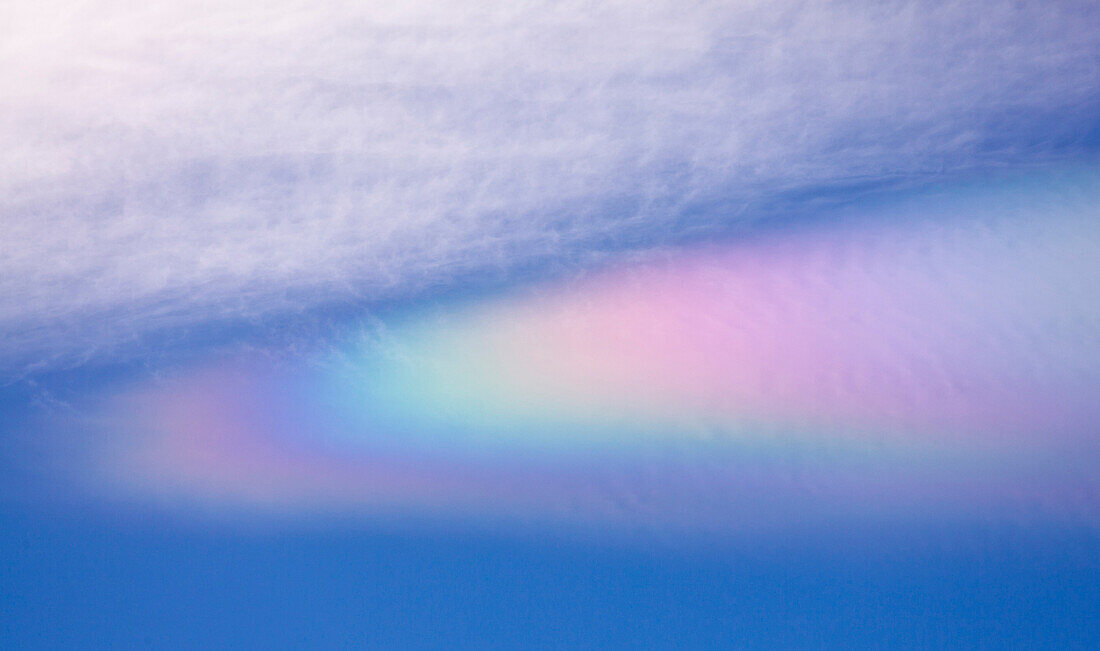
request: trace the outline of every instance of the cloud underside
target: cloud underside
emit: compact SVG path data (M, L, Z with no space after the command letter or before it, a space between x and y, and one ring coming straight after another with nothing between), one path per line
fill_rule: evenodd
M443 3L235 2L198 5L157 2L29 3L0 10L0 225L0 358L37 364L102 348L160 328L224 317L247 317L329 301L397 296L471 272L514 269L535 260L571 265L608 249L607 242L660 242L758 219L787 197L878 183L917 183L979 168L1070 157L1087 148L1100 98L1100 13L1081 4L1031 2L745 3Z

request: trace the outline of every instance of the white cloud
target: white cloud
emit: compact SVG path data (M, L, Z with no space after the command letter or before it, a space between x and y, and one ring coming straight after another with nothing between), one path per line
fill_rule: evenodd
M0 8L0 331L0 359L40 360L82 354L159 328L234 315L246 316L352 296L369 298L414 290L462 271L510 267L533 259L564 260L594 248L593 241L645 229L658 234L749 218L731 206L764 204L787 192L882 178L908 179L1057 154L1060 138L1090 119L1100 93L1097 11L1084 4L1025 2L830 3L348 2L148 2L28 2Z

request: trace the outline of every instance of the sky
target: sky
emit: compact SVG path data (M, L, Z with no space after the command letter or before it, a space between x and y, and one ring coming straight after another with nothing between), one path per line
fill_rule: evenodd
M1092 615L1100 605L1100 49L1100 8L1088 2L409 2L96 2L11 2L0 8L0 532L0 640L15 648L356 646L385 647L1089 647L1100 641Z

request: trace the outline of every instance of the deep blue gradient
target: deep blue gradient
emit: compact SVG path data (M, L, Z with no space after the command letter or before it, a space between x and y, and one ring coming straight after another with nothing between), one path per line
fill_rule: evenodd
M3 600L0 630L5 648L402 647L529 647L821 647L843 640L846 647L976 648L1094 648L1100 641L1100 543L1091 532L1020 526L960 527L932 525L903 531L849 530L822 540L776 539L744 545L664 547L556 540L533 540L453 533L416 534L361 530L292 530L232 534L162 523L45 518L8 512L0 522Z

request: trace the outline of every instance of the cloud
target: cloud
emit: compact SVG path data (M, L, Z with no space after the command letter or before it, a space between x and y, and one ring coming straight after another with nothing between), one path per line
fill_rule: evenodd
M447 3L271 2L153 2L31 3L0 9L0 148L0 335L0 359L33 365L90 354L167 327L309 308L327 301L400 296L469 272L512 269L535 260L572 264L612 242L663 241L689 231L728 228L804 194L862 184L919 182L972 169L1075 155L1090 147L1100 100L1100 12L1084 3L849 3L517 2Z
M959 187L826 222L781 229L728 244L695 246L566 281L541 284L485 300L423 306L345 333L345 343L293 359L221 354L162 375L103 382L64 410L49 404L34 439L47 450L56 474L48 487L117 504L154 506L187 516L225 515L236 527L242 514L293 518L341 515L467 521L588 522L608 531L623 523L665 531L762 532L779 525L806 531L821 522L1018 521L1094 526L1100 525L1096 388L1100 382L1100 259L1100 223L1095 218L1100 178L1092 172L994 188ZM27 484L20 493L31 497L41 490Z

